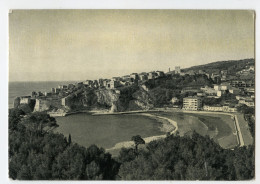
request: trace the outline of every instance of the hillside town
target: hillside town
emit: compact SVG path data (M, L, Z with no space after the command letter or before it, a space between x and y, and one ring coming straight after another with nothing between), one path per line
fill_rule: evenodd
M238 107L244 105L250 107L255 107L255 92L254 71L255 73L254 63L248 63L236 72L231 74L228 70L219 70L215 69L210 72L201 69L197 70L186 69L182 70L180 66L176 66L174 70L168 70L168 72L158 71L135 73L119 77L113 77L110 79L86 80L81 82L65 85L60 85L56 88L52 88L51 91L39 92L32 92L31 96L21 96L14 101L14 107L18 106L22 104L29 104L33 101L35 101L34 111L51 110L51 106L58 107L58 112L68 106L69 98L72 94L76 96L86 89L101 90L109 90L114 92L115 94L120 95L122 88L137 85L148 93L150 89L147 83L162 78L169 76L173 78L183 76L181 77L190 76L202 76L211 81L211 85L199 86L193 86L183 87L180 92L180 94L186 94L180 98L174 96L170 99L169 104L164 104L163 107L172 108L177 108L185 110L200 111L236 112ZM243 76L249 76L249 78L243 78Z

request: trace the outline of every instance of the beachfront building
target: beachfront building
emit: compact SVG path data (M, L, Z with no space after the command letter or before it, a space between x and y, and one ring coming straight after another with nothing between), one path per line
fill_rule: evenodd
M217 106L212 106L204 105L203 108L204 111L220 112L236 112L237 110L235 107L223 106L218 105L220 106L215 105Z
M186 110L200 110L202 105L202 99L200 97L194 96L193 97L189 97L183 98L183 109Z
M209 111L222 112L223 110L223 106L212 106L204 105L203 108L204 111Z

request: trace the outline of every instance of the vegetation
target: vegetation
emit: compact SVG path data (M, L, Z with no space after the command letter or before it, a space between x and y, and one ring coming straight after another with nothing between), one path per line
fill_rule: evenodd
M228 70L226 71L230 74L234 74L249 65L253 65L255 64L255 60L253 59L246 59L242 60L238 60L222 61L215 62L203 65L199 65L188 68L183 71L187 71L191 70L196 71L203 70L209 73L219 70Z
M233 151L222 148L208 137L209 136L203 137L195 132L190 136L185 136L183 137L171 135L164 139L159 141L154 141L147 144L146 149L140 149L138 153L138 157L134 157L132 148L128 149L122 149L119 156L119 160L122 164L119 171L119 176L124 180L246 180L254 178L254 148L253 146L237 148Z
M251 107L247 107L249 106L243 104L244 105L241 105L238 107L238 111L244 114L244 117L245 119L248 123L249 129L251 134L254 139L255 137L255 118L254 120L255 112L255 108Z
M95 145L85 148L73 142L73 137L69 136L68 140L63 135L53 133L49 131L51 127L57 126L55 119L44 113L36 113L26 114L20 109L11 109L9 112L9 175L11 179L28 180L113 180L117 179L130 180L246 180L254 178L255 169L254 160L254 146L244 147L238 147L233 150L224 149L207 136L205 137L201 136L195 132L191 134L181 137L178 135L169 135L164 139L157 141L153 141L141 148L137 146L146 142L139 136L133 136L132 140L135 142L135 148L122 148L118 157L114 159L103 148L99 148Z
M110 154L105 152L103 148L98 148L97 146L93 145L88 148L87 149L72 142L71 141L71 136L67 142L67 138L60 134L55 134L45 130L43 128L56 126L55 119L50 117L45 113L33 113L25 116L25 114L22 110L16 109L11 109L9 112L9 175L11 179L30 180L47 180L45 179L74 180L96 179L111 180L115 178L118 171L119 165L114 159L112 159Z
M134 141L135 145L135 151L138 152L138 145L143 144L145 144L145 142L141 137L140 135L135 135L137 136L133 136L131 140Z

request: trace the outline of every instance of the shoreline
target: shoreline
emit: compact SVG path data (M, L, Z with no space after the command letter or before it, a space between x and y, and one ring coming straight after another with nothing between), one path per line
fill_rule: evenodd
M159 116L146 113L143 113L139 115L142 115L157 119L162 119L167 121L174 127L175 127L170 133L171 135L176 133L178 130L178 126L177 122L174 121L168 118ZM133 141L123 141L123 142L116 143L115 146L112 147L104 150L108 151L117 150L123 148L123 147L128 148L135 146ZM163 135L152 136L144 138L145 143L153 142L152 141L164 138L166 138L167 135L165 134ZM156 112L158 112L157 110ZM158 122L160 122L159 120ZM161 123L163 123L162 121Z

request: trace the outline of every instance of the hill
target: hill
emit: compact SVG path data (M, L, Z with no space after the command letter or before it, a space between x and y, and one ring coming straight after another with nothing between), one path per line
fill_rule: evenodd
M238 71L239 71L247 66L255 65L255 59L252 58L250 59L236 60L220 61L215 62L206 64L205 65L201 65L193 66L182 70L185 72L192 70L196 72L200 71L198 70L203 70L207 72L207 73L211 73L220 70L227 70L229 74L235 73Z

